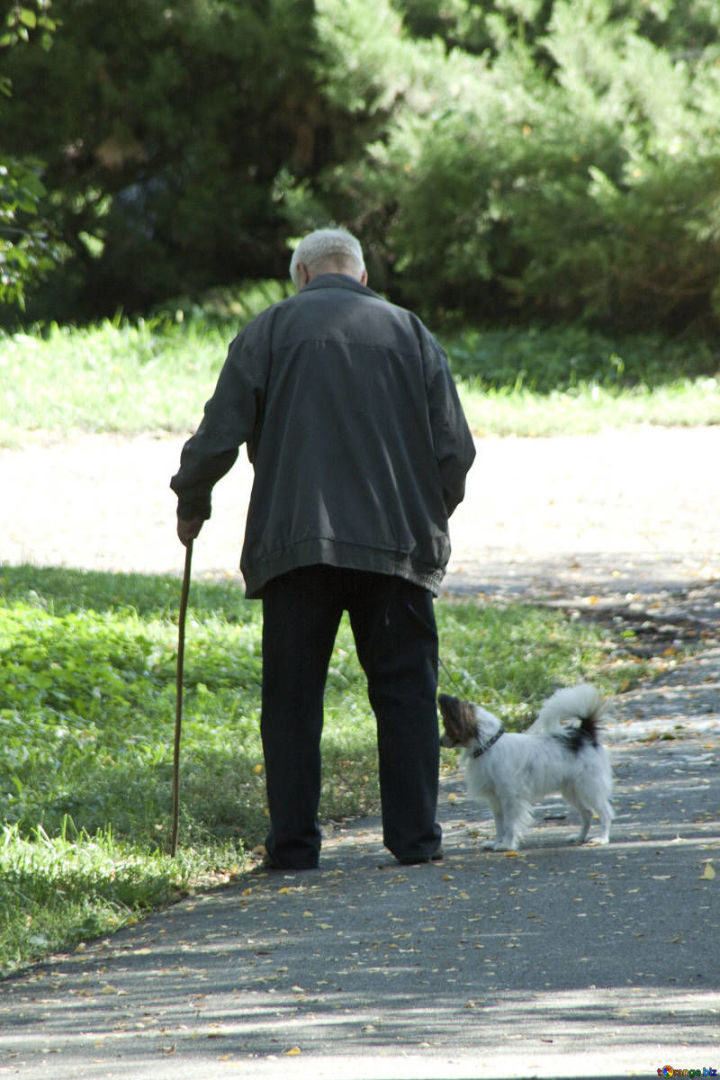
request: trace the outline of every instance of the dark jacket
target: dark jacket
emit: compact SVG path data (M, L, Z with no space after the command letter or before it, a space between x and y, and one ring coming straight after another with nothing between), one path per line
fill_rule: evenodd
M235 463L239 445L246 442L255 473L241 561L248 597L259 597L268 580L295 568L319 563L401 576L437 593L450 552L447 519L464 495L465 476L476 453L442 349L416 316L387 302L348 275L326 273L314 279L295 296L264 311L235 338L198 431L183 447L180 470L170 482L179 499L178 512L182 519L210 517L212 485Z

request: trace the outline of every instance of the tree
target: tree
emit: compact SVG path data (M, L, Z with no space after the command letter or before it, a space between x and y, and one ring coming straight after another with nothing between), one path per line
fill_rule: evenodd
M402 29L385 65L380 37L341 45L346 56L363 49L353 93L357 111L392 97L384 132L356 158L322 179L330 198L339 200L351 189L357 207L373 206L378 240L395 272L395 288L414 305L482 320L581 319L628 329L717 324L720 306L720 144L717 137L720 111L720 8L709 3L596 0L488 0L484 2L397 0L408 22L432 8L447 13L442 50L428 67L420 63L422 43ZM319 47L333 60L340 35L354 33L350 15L342 16L340 0L317 0L321 14ZM487 45L480 57L448 44L461 39L462 15L475 36ZM394 10L388 1L375 0L375 22L388 25ZM414 58L397 61L402 46ZM684 7L684 35L676 11Z
M215 284L286 273L287 255L283 194L289 172L299 183L326 160L330 124L316 94L310 65L314 38L311 0L256 0L241 4L223 0L137 0L117 5L116 0L54 0L62 24L50 57L37 50L19 59L13 73L18 92L11 118L5 117L0 136L16 147L29 147L47 162L46 179L54 218L67 252L62 272L42 298L45 314L97 316L118 309L141 311L174 295L196 295Z
M0 302L24 306L26 293L35 280L52 267L55 251L47 224L37 212L46 191L41 179L43 165L37 158L0 154ZM37 33L44 49L50 48L52 33L57 26L48 13L51 0L28 0L24 5L14 5L6 15L4 32L0 36L0 54L20 44L29 42L31 33ZM1 75L0 80L0 96L7 102L13 91L9 76Z
M201 297L209 286L286 275L289 238L334 219L356 229L365 243L374 284L392 297L441 316L484 322L578 319L625 329L708 327L717 331L720 308L720 10L716 0L245 0L53 0L54 17L62 23L49 54L29 26L26 47L8 50L8 71L16 91L11 107L0 113L0 143L48 189L29 198L53 224L63 246L63 267L30 293L28 314L64 319L146 310L175 296ZM29 193L32 180L27 171L19 189ZM47 163L43 171L29 167L31 157Z

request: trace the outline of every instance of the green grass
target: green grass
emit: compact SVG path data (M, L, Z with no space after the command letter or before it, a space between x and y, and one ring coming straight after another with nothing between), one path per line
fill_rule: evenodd
M0 445L14 446L34 432L61 438L77 431L119 433L132 436L146 431L183 431L198 424L204 401L209 395L227 351L229 335L208 326L174 324L170 322L114 325L109 323L80 329L51 325L41 334L20 334L3 338L0 350L0 384L3 388L0 415Z
M701 376L693 379L681 378L653 388L643 385L627 388L610 388L588 384L541 394L522 388L485 388L477 381L460 383L460 391L469 424L477 436L508 436L531 437L591 434L605 429L647 425L693 427L720 424L720 378Z
M179 858L167 855L171 812L172 752L175 706L176 614L179 586L174 578L0 566L0 805L5 826L0 841L0 970L7 972L48 952L114 929L192 887L242 869L248 850L263 841L267 823L258 715L260 696L260 605L245 601L234 584L194 583L191 590L186 649ZM609 690L636 673L635 665L624 666L613 641L596 628L569 621L560 614L521 606L497 607L445 600L437 603L444 664L440 682L449 693L460 690L501 711L509 725L525 725L541 698L558 684L591 677ZM326 700L322 817L325 821L352 818L378 809L375 730L349 628L344 621L333 653Z
M720 423L720 350L699 342L675 343L649 336L613 340L571 326L565 329L456 332L444 338L472 427L479 434L543 435L597 431L604 427L643 423L691 425ZM106 432L132 435L147 431L185 432L196 427L231 340L245 319L275 294L264 289L231 318L161 316L134 324L119 321L83 328L49 326L35 332L0 336L0 446L17 446L33 436L59 438L75 432Z

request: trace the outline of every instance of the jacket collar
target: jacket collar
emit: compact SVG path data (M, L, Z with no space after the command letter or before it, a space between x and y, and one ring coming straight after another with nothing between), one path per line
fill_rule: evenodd
M321 274L314 278L299 291L302 293L318 289L337 288L343 288L380 299L379 295L356 279L348 275L340 273L327 273Z

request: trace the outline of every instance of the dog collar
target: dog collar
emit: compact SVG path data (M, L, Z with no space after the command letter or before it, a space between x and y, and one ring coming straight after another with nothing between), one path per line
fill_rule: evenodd
M472 753L472 757L475 759L481 756L489 750L500 738L505 733L505 729L501 726L499 729L488 742L483 745L476 748Z

